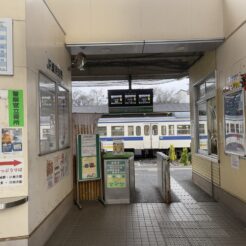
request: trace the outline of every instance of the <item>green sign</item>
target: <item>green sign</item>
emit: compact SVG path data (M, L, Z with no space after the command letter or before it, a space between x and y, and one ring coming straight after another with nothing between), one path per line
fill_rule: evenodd
M12 127L23 127L24 125L24 116L23 97L23 90L9 90L8 93L9 114L9 126Z
M101 178L100 167L100 160L99 135L91 135L87 134L85 135L78 135L77 138L77 151L76 155L77 159L77 180L79 181L83 181L96 180Z
M107 188L126 188L126 164L127 160L106 160L106 164L107 182Z

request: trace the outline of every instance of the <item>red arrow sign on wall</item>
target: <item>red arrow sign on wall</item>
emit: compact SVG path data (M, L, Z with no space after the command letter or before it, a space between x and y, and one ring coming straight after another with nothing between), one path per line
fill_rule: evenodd
M22 163L22 162L15 160L11 161L8 161L0 162L0 166L8 166L8 165L12 166L16 166Z

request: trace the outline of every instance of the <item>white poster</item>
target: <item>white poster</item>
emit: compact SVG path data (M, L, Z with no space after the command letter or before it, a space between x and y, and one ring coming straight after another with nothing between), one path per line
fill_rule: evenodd
M0 158L0 187L7 186L11 187L9 186L21 185L23 184L24 176L23 178L24 168L23 158Z
M13 44L12 39L12 19L11 19L5 18L7 19L0 19L0 75L13 75L13 53L12 49Z
M81 140L82 154L81 152L82 157L91 156L95 156L97 155L96 150L97 150L96 145L96 135L82 135Z
M239 156L235 155L231 155L231 164L232 168L239 169L239 167L240 161Z

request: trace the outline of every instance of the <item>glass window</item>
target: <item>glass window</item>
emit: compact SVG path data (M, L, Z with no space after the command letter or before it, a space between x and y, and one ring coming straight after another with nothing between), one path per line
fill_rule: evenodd
M190 125L177 125L177 135L190 135Z
M158 135L158 125L153 125L152 128L152 134L154 135Z
M59 145L59 149L61 149L69 146L69 102L69 94L67 90L60 86L58 86L58 121Z
M150 132L149 134L150 130L150 126L149 125L145 125L144 128L144 134L145 136L149 136Z
M111 129L111 135L114 136L124 136L124 126L112 126Z
M205 134L205 124L199 124L199 134Z
M141 136L141 127L140 126L136 126L136 134L137 136Z
M197 123L196 121L197 129L197 152L203 154L209 155L214 154L212 155L217 155L217 127L216 104L215 94L216 90L216 81L214 73L213 75L209 77L196 87L197 97L196 105L197 115ZM229 130L229 125L226 125L227 130Z
M134 127L132 126L128 126L128 136L134 136Z
M208 134L209 146L209 150L210 154L214 154L217 155L217 123L216 108L216 104L215 97L208 99L207 103L208 107Z
M161 126L161 134L163 135L167 135L167 131L166 126Z
M208 138L206 130L205 126L202 134L201 132L198 132L198 152L206 154L208 153ZM207 112L206 103L202 103L198 105L198 117L199 125L203 125L204 127L207 123Z
M56 127L57 129L56 123L57 125L56 108L56 86L55 82L52 81L42 74L40 74L39 91L40 89L40 153L43 154L51 152L57 150L57 134Z
M101 136L107 136L107 127L106 126L102 126L97 128L97 133Z
M174 125L169 125L168 127L169 131L169 135L174 135Z

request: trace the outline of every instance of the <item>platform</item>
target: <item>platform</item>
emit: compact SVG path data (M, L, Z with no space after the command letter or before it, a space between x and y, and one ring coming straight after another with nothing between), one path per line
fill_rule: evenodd
M229 210L219 203L215 202L201 190L190 182L191 169L187 168L181 169L176 168L171 170L172 177L171 182L173 193L176 195L179 202L173 202L170 206L160 202L136 203L128 205L108 205L104 208L101 204L94 202L88 202L83 204L83 210L78 210L75 206L68 214L45 246L98 246L106 245L109 246L137 246L178 245L183 246L190 245L209 246L216 245L227 246L237 245L246 246L246 226L232 215ZM146 175L154 177L154 165L151 165ZM140 168L136 167L136 173L140 175L148 166L144 165ZM145 180L146 177L141 179Z

